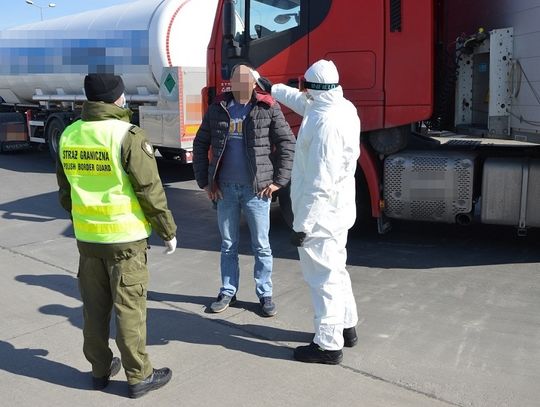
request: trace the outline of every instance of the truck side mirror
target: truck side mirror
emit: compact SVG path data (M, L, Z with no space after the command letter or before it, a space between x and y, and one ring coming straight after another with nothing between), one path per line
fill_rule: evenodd
M235 15L233 0L225 0L223 7L223 43L226 44L227 50L227 55L229 58L240 57L241 55L241 49L238 41L234 38L236 33L236 13Z
M235 18L233 0L225 0L223 7L223 38L226 40L233 40L236 31L235 22Z

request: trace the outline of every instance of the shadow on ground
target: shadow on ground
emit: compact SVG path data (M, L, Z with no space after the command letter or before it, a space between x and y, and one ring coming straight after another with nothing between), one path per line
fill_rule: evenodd
M54 384L72 388L90 390L90 375L74 368L52 360L45 359L49 352L44 349L34 349L24 348L18 349L8 342L0 340L0 369L13 374L33 378Z
M377 234L375 228L371 223L366 227L360 225L350 232L348 243L348 265L389 269L393 268L426 269L449 267L528 263L540 262L540 231L533 229L526 238L518 238L513 228L477 224L465 227L454 225L394 221L392 231L383 236ZM169 204L179 228L178 234L179 246L187 249L218 252L220 248L220 237L216 222L216 213L204 192L197 187L193 177L192 167L177 162L157 159ZM59 205L56 193L44 194L0 204L3 219L36 222L48 222L59 218L67 220L68 216ZM0 161L0 168L23 172L53 172L54 166L47 151L2 155ZM298 259L297 250L289 244L290 230L281 217L277 204L273 204L271 215L272 224L270 238L274 258ZM245 221L241 223L240 254L251 255L249 232ZM160 239L154 234L149 241L151 245L162 246ZM71 225L64 232L64 236L73 236Z
M149 292L149 301L165 302L175 309L148 308L147 314L148 336L147 345L162 345L174 341L196 344L220 346L232 350L252 354L256 356L277 359L291 359L292 353L290 348L267 342L309 342L312 338L312 333L293 331L263 325L247 324L237 324L226 320L205 318L195 313L183 311L179 308L182 303L207 305L214 299L209 297L193 296L165 293ZM47 288L75 299L79 300L76 278L68 275L18 275L15 280L28 285ZM67 318L73 326L82 329L82 306L72 307L61 304L49 304L40 307L39 311L44 314ZM238 302L236 307L254 310L257 306L253 304ZM113 325L111 332L111 337L115 337Z

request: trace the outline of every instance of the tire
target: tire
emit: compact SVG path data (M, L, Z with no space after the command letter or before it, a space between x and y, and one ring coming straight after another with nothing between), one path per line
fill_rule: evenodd
M179 155L179 153L169 150L161 148L158 148L159 152L164 159L169 160L176 160L176 156L177 158Z
M56 162L58 158L59 139L65 128L65 124L58 118L53 118L48 122L46 130L46 134L47 142L50 154L52 159Z
M280 189L278 199L278 201L282 217L287 225L288 227L292 229L293 222L293 218L292 205L290 195L290 183L287 187Z
M371 200L368 185L363 172L361 168L358 166L355 176L356 182L356 220L353 228L357 230L368 229L368 230L372 229L375 223L375 219L372 217L371 210Z

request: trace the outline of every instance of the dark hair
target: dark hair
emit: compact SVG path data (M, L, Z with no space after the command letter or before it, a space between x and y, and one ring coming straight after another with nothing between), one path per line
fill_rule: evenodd
M234 65L233 66L230 71L229 80L233 75L233 74L236 70L237 69L241 66L245 66L252 70L255 70L252 65L249 64L244 62L241 62Z

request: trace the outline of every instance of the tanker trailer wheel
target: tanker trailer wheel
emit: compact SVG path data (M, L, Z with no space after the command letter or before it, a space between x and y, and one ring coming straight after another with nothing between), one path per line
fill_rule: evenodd
M179 153L172 150L169 150L165 148L158 148L158 150L162 157L167 160L174 160L178 158L180 154Z
M278 192L278 200L281 214L285 222L289 228L292 228L293 222L293 218L292 205L290 195L290 184L285 187L286 188L281 188Z
M59 142L61 134L62 134L66 126L60 119L54 118L49 121L47 125L46 132L47 141L50 155L55 162L57 161L58 157Z

